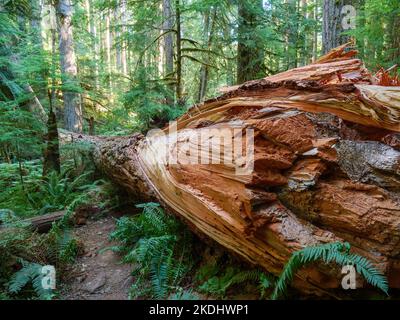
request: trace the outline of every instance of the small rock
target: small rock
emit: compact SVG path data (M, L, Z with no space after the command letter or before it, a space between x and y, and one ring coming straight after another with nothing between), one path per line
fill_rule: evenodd
M106 282L106 274L103 272L97 275L91 280L87 282L84 288L84 290L92 294L96 292L96 291L104 286Z

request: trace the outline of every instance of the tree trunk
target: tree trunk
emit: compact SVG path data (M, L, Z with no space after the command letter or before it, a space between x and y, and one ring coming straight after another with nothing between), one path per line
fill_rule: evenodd
M112 83L112 76L111 47L111 31L110 10L109 8L105 14L106 15L105 20L106 20L105 25L106 23L105 30L105 43L106 57L107 65L108 77L109 89L111 93L113 88Z
M71 0L59 0L56 4L56 10L59 26L59 34L60 38L59 42L60 58L60 63L62 75L63 87L64 113L64 125L67 130L75 132L82 132L82 127L83 123L82 118L82 111L81 100L79 92L79 82L77 78L78 74L74 46L72 28L72 5Z
M41 0L31 0L31 14L30 25L34 36L34 40L38 42L34 43L40 48L43 49L43 42L41 32L41 17L43 4Z
M43 176L47 176L51 171L56 171L54 172L60 173L60 156L59 145L58 132L57 121L56 116L54 111L53 102L54 89L53 88L48 92L50 106L48 119L47 124L47 133L45 137L46 146L44 151L43 158Z
M342 25L342 20L344 16L341 11L344 5L355 5L355 1L349 0L323 0L323 19L322 42L322 50L324 54L336 47L344 44L349 41L349 37L341 33L346 31Z
M83 139L94 144L93 157L97 166L115 182L143 201L155 200L180 217L195 231L209 237L240 256L278 276L292 252L308 246L335 241L348 241L355 252L368 258L388 276L390 286L399 288L400 200L400 140L395 131L400 132L400 88L375 85L377 80L363 67L361 61L352 58L355 52L346 53L343 47L320 59L319 63L289 71L232 88L223 95L195 106L168 128L156 131L146 138L139 134L126 137L100 137L73 135L75 139ZM317 264L298 271L292 285L303 292L335 296L341 282L341 273L338 268Z
M390 55L391 63L395 63L399 64L400 54L400 19L399 15L400 9L400 3L398 2L393 2L394 10L393 11L390 15L388 26L389 40L389 51Z
M176 100L178 104L182 104L183 103L182 98L182 53L181 48L182 50L181 39L181 29L180 10L181 12L180 4L180 0L175 0L175 9L176 23L175 21L176 27Z
M261 24L259 15L262 8L262 1L258 0L246 0L238 2L238 13L239 17L238 26L238 47L237 70L237 83L242 83L248 80L259 78L265 75L264 54L264 49L262 45L262 38L257 33L257 27ZM254 44L248 44L252 42Z
M88 17L88 24L89 22L88 28L92 38L92 52L94 59L94 69L96 90L100 88L99 79L99 54L100 50L99 49L98 38L96 20L96 15L94 11L93 4L92 0L86 0L87 13Z
M67 212L65 211L56 211L58 212L53 212L51 213L33 217L28 219L23 220L24 223L29 223L32 229L40 233L44 233L48 232L51 228L53 224L63 219ZM2 226L2 222L0 220L0 233L10 229L9 228L5 228Z
M207 45L207 50L211 50L217 16L217 7L213 7L211 12L209 11L205 13L204 18L204 28L205 42ZM206 53L204 56L204 60L205 64L202 64L200 68L200 79L198 97L198 102L203 101L206 94L208 82L209 70L210 58L210 54ZM210 12L212 14L210 18Z
M173 54L174 56L173 41L173 34L172 32L174 23L173 18L170 0L163 0L162 4L163 16L163 32L165 33L164 38L164 48L163 46L165 72L164 76L170 84L173 78L174 68L174 61ZM174 89L174 85L169 85L170 96L173 96ZM167 103L172 106L174 102L171 97L167 97Z
M318 47L318 31L316 27L313 33L313 39L312 58L312 62L315 62L317 58L318 54L317 55ZM313 19L314 21L318 21L318 6L319 8L318 0L314 0L314 7L315 5L313 12Z
M125 75L129 74L128 73L127 59L127 55L126 48L127 48L126 43L126 25L128 20L127 11L127 0L121 0L121 15L122 31L121 48L122 71L122 73Z

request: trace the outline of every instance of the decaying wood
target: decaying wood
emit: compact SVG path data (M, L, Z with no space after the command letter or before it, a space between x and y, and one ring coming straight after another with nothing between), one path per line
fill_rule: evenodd
M347 45L343 45L322 57L314 64L294 69L259 80L250 81L236 87L227 87L223 89L224 95L215 99L214 103L222 107L244 104L248 107L272 106L287 108L294 108L310 112L329 112L349 121L368 126L372 126L399 132L400 128L400 86L377 86L380 80L371 75L360 60L351 58L357 53L355 50L345 51ZM214 105L207 103L211 109Z
M24 221L29 223L31 226L33 230L35 230L40 233L45 233L49 231L54 223L55 223L62 220L66 213L66 211L56 211L58 212L54 212L44 215L38 216L25 220Z
M160 151L166 141L156 137L150 140L138 134L128 137L101 138L74 135L74 139L89 140L93 145L93 157L96 164L112 179L136 197L140 196L145 200L156 199L198 231L249 261L262 267L274 274L279 274L293 251L312 245L334 241L348 241L354 250L374 262L388 277L392 287L400 287L400 228L400 154L399 150L400 87L386 87L378 85L359 59L353 59L354 51L345 51L344 45L310 66L295 69L263 79L249 82L225 91L223 95L192 108L178 120L175 148L179 151L191 137L195 136L204 128L214 129L237 126L254 129L254 171L246 175L237 175L232 164L168 164ZM331 289L340 287L341 271L333 266L317 265L302 270L297 274L293 285L300 290L320 294L334 294ZM170 127L163 130L167 135ZM200 148L200 154L207 151ZM220 147L213 143L212 148Z
M55 223L62 220L66 213L65 209L64 211L59 211L37 216L23 220L22 222L27 224L34 230L40 233L45 233L49 231L54 223ZM0 232L6 228L0 224Z

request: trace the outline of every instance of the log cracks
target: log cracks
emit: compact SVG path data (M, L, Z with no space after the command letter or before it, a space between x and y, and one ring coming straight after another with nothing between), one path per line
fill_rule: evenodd
M142 196L146 199L156 199L198 231L249 261L260 266L277 276L293 251L312 245L336 241L349 241L355 252L370 258L389 278L390 286L399 288L400 252L400 199L399 195L400 165L399 139L395 132L400 132L400 87L375 86L375 80L357 59L352 59L354 52L341 47L312 65L292 70L264 79L248 82L238 87L227 89L223 95L193 107L177 121L176 149L183 148L183 143L206 128L213 129L235 126L254 130L254 170L246 175L235 175L233 166L225 164L169 164L161 152L165 140L154 138L151 142L140 135L113 138L75 137L93 142L95 162L108 176L135 196ZM332 266L313 266L300 271L293 285L300 290L324 295L334 293L328 289L340 287L340 271ZM163 131L168 136L169 127Z

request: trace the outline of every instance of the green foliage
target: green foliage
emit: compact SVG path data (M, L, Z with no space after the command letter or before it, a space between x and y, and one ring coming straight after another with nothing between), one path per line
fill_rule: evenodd
M21 216L28 216L56 211L66 209L72 210L79 205L85 203L92 201L93 196L100 191L103 181L93 181L93 172L89 171L85 173L74 176L71 169L64 169L62 173L51 172L46 178L42 178L41 173L42 169L41 162L35 161L23 163L22 172L22 177L18 164L0 164L0 187L5 191L0 194L0 208L6 209L10 209Z
M197 273L197 278L200 282L204 282L199 286L199 291L218 297L225 297L228 289L237 285L242 285L248 283L257 284L260 291L260 296L264 297L266 290L271 287L272 283L271 278L261 271L257 269L243 269L228 265L222 273L219 266L214 262L212 263L208 263L201 267Z
M371 0L365 0L363 6L357 9L357 19L356 23L357 27L347 33L355 37L357 41L357 49L361 52L361 57L370 70L376 70L381 67L388 68L398 63L400 53L399 48L400 38L397 31L400 14L400 2L396 0L383 0L379 1Z
M170 299L168 300L200 300L200 296L193 292L193 290L189 289L187 290L180 288L168 298Z
M25 286L31 283L35 293L39 299L44 300L51 300L53 296L52 289L44 289L42 285L43 274L42 273L42 265L35 263L29 263L25 261L21 261L22 268L18 271L12 276L10 281L8 290L10 294L17 294L21 292Z
M46 234L39 234L31 230L29 225L8 211L0 211L0 218L3 227L0 236L0 295L10 298L30 298L49 299L53 297L54 293L48 290L43 290L41 284L41 268L45 265L52 265L56 268L57 276L61 276L69 264L73 263L78 252L79 248L77 241L71 237L68 227L69 215L67 215L59 222L53 225L52 229ZM19 271L15 272L16 267Z
M21 4L25 1L7 1L1 13L0 26L0 138L0 157L7 161L20 160L24 158L30 158L40 156L42 137L44 130L44 126L29 109L29 104L33 96L26 88L28 84L26 79L35 72L36 74L36 82L43 84L43 78L39 75L46 67L46 63L43 63L42 51L32 44L32 35L21 29L17 19L29 13L29 5L26 7ZM19 2L21 6L14 4Z
M136 298L143 295L150 298L161 299L167 298L169 294L177 289L192 265L193 259L191 256L191 235L182 225L178 220L171 216L167 215L157 203L145 203L137 206L144 210L140 215L133 217L123 217L117 221L116 230L112 233L110 239L121 241L121 245L111 249L124 254L123 262L133 264L135 267L132 273L135 277L136 281L131 290L131 298Z
M348 243L335 242L321 245L308 247L293 253L291 257L285 266L276 284L272 295L272 299L277 299L286 292L288 284L292 281L295 273L301 268L306 265L314 262L321 261L328 264L334 262L342 266L347 265L354 265L357 272L363 276L367 282L388 294L388 283L386 277L379 272L365 257L350 253L350 244Z
M148 79L147 70L141 65L137 70L135 79L130 89L124 96L124 105L127 112L134 112L137 116L138 125L137 129L142 130L146 130L153 126L162 125L182 114L184 110L175 105L171 106L166 103L167 99L171 96L172 93L168 91L167 87L160 82Z

